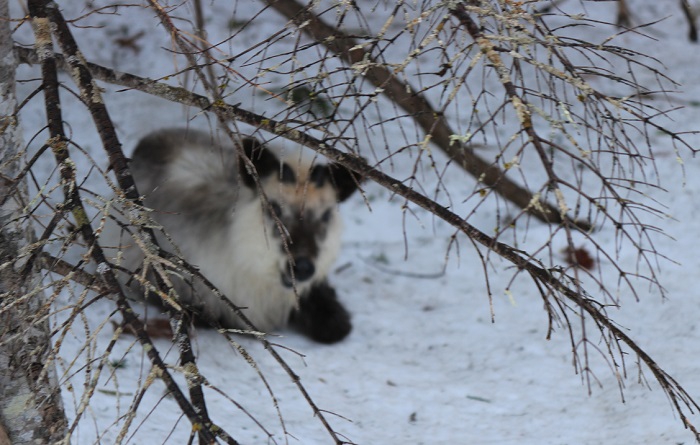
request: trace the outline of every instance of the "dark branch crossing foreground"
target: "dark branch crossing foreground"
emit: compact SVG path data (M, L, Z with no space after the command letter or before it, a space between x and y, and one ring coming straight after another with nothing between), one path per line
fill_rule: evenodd
M184 442L237 444L240 440L209 407L210 394L220 395L256 424L267 441L276 441L265 420L256 417L226 391L212 384L198 361L191 329L199 308L179 304L171 280L185 275L207 287L242 320L247 328L236 332L219 329L232 349L253 367L268 392L284 434L290 435L271 382L233 333L254 337L293 383L334 444L353 443L334 427L333 416L317 403L283 355L288 351L259 330L197 267L159 245L158 239L169 239L145 207L132 175L101 82L155 96L211 117L210 126L238 151L239 162L260 191L264 177L239 141L240 126L307 147L324 159L353 172L358 185L377 184L391 197L401 197L403 214L420 209L452 227L451 247L465 238L483 263L486 291L491 302L492 259L507 261L512 281L525 275L538 291L549 321L547 338L561 325L568 331L574 365L590 389L595 378L589 355L603 351L623 390L629 352L655 377L685 426L700 440L693 418L700 404L610 317L606 308L621 305L613 284L604 280L600 267L611 268L626 291L636 297L635 278L665 293L657 275L659 258L651 234L659 231L645 218L665 213L643 198L642 187L662 187L640 172L655 161L648 132L666 134L677 151L692 149L682 134L664 127L662 118L671 111L649 103L671 86L655 59L611 43L592 43L566 35L567 27L604 24L556 12L555 6L537 11L528 2L462 1L425 3L418 12L401 0L381 10L387 17L381 29L373 29L367 16L382 9L374 2L357 1L326 9L313 2L306 6L294 0L261 1L259 15L276 13L289 22L277 33L238 49L236 38L256 23L257 15L244 24L230 23L229 39L213 43L206 19L207 2L187 2L192 11L152 0L146 6L157 34L165 32L178 66L171 75L155 80L90 62L81 51L72 28L103 14L127 14L137 10L131 5L96 7L77 19L67 21L56 1L29 0L27 21L33 30L35 48L14 45L14 54L21 63L40 66L41 85L25 103L43 96L47 128L36 131L44 146L27 161L3 170L2 207L13 205L12 224L25 223L27 246L12 253L3 245L3 270L18 273L1 277L0 317L18 318L14 311L29 301L47 327L62 288L87 288L64 321L43 341L47 349L29 354L37 382L49 382L62 342L94 302L110 298L122 319L111 341L84 366L89 374L75 418L67 424L60 409L45 411L43 422L57 418L50 441L71 436L86 419L100 376L110 372L110 356L123 330L131 331L149 361L149 374L129 403L132 414L140 408L153 380L160 380L192 429ZM109 169L92 166L114 193L112 198L91 190L76 160L84 151L72 136L61 90L73 88L92 119ZM126 274L163 300L177 354L176 364L168 360L116 276ZM100 236L107 222L116 222L144 252L144 270L128 270L108 254ZM506 239L534 224L549 224L550 238L528 252ZM493 234L472 223L480 208L496 208ZM637 270L627 271L619 262L622 243L639 252ZM18 329L34 334L26 323L9 323L13 334L0 330L0 345L11 345ZM565 239L569 264L559 265L553 247L555 237ZM38 168L51 153L57 170L42 184ZM29 285L39 269L48 271L40 281L48 296L45 303ZM453 187L445 177L453 164L466 174L460 188ZM120 423L120 441L139 428L128 415ZM265 97L265 112L237 99L245 95ZM278 92L262 79L276 75L289 80L286 88ZM606 228L614 231L617 245L610 247L595 237ZM263 210L273 214L284 233L275 204L262 192ZM658 80L657 91L638 83L638 70ZM576 256L578 239L584 239L593 255ZM606 94L591 78L602 79L619 95ZM625 67L629 77L601 65L600 61ZM138 56L140 34L131 39L128 49ZM31 201L25 193L28 182L40 191ZM59 72L68 73L72 85L60 81ZM3 115L1 136L11 122ZM430 147L436 147L445 160L437 160ZM290 258L290 240L283 245ZM45 400L58 397L55 389Z

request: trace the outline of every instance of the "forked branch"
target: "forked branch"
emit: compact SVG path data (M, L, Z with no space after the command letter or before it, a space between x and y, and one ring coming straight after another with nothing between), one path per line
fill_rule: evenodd
M90 224L76 180L75 163L70 159L67 147L68 141L63 129L63 121L58 90L58 80L52 40L52 28L64 51L70 55L71 72L94 119L112 163L118 171L117 177L125 191L133 200L138 201L138 194L128 169L110 118L90 73L56 4L45 0L30 0L28 4L37 43L37 53L42 55L39 59L42 69L42 76L50 136L49 143L60 169L65 199L64 208L73 214L79 233L90 247L93 260L98 264L109 264ZM132 326L157 372L157 376L163 380L184 413L197 428L205 441L211 443L219 437L232 444L238 443L224 431L209 420L201 396L201 387L199 382L192 380L191 391L192 403L188 401L170 374L145 329L142 321L136 316L119 285L113 270L109 268L102 268L101 277L112 294L116 295L118 308L124 319L124 323ZM181 313L174 313L179 323L180 344L186 345L182 349L183 359L194 360L190 344L183 326ZM34 259L40 252L33 252ZM76 419L71 430L78 424ZM88 392L84 397L91 397Z
M267 0L268 4L293 22L302 31L329 49L350 66L362 64L365 68L362 73L363 77L373 83L384 95L406 111L424 131L427 138L476 179L492 189L503 197L542 221L554 224L565 223L586 232L592 228L587 221L574 220L554 206L537 198L528 190L515 183L497 166L479 157L471 146L454 138L455 132L439 111L435 109L420 91L403 81L385 64L375 59L362 43L338 29L327 24L311 11L311 6L304 7L295 0Z
M442 205L407 186L400 181L374 168L361 158L345 153L318 139L298 130L290 128L283 122L278 122L236 106L220 102L214 104L207 98L184 89L125 73L117 73L107 68L92 64L87 65L95 78L135 89L183 104L196 107L204 111L215 109L229 119L240 121L309 147L332 161L336 162L375 182L442 219L463 233L470 239L492 251L512 264L519 270L526 271L537 282L541 284L540 290L545 301L552 296L567 301L580 308L594 320L601 331L610 333L613 337L629 347L652 372L662 388L669 396L685 425L700 439L697 429L688 419L684 411L684 407L691 411L700 410L700 407L684 389L658 366L653 359L628 336L618 328L610 318L599 309L595 302L580 291L571 288L561 279L555 276L558 271L543 267L530 256L487 235ZM19 56L26 62L33 62L36 56L29 50L17 48ZM568 279L570 283L576 280Z

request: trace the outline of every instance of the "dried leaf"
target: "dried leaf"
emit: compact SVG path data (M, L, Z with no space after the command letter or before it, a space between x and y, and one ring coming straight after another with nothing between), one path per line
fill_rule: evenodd
M173 333L170 322L167 318L149 318L145 323L144 327L146 332L152 339L163 338L171 339L173 337ZM131 324L127 323L118 324L113 322L113 326L115 330L120 327L125 334L136 336L136 329Z
M580 267L589 270L593 269L595 265L595 260L588 251L587 249L583 247L573 248L570 246L563 249L562 252L565 256L565 259L568 264L575 267Z

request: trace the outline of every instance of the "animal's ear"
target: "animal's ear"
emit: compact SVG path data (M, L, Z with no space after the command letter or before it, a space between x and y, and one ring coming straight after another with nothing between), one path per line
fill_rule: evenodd
M328 165L318 165L314 166L311 172L310 179L317 187L322 187L328 179L336 192L338 201L341 202L350 197L358 188L361 181L361 177L355 173L338 164L330 164Z
M252 162L259 178L261 179L275 172L279 172L280 166L280 161L274 154L255 138L245 138L240 141L245 154ZM254 173L250 171L248 165L243 159L239 159L239 171L244 184L250 188L255 188L255 182Z

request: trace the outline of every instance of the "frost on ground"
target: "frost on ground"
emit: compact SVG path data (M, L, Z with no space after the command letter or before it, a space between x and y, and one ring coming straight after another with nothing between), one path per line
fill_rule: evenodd
M693 435L683 428L669 401L645 367L638 368L635 355L627 355L626 375L615 375L596 330L589 330L590 371L575 373L568 330L557 323L548 340L548 319L538 290L522 276L511 283L513 268L491 255L486 269L471 243L451 226L369 182L362 197L355 197L341 209L345 219L344 250L331 279L353 316L354 330L348 339L332 347L315 344L290 331L279 332L270 338L337 433L352 443L599 444L676 444L693 442ZM700 399L700 335L696 278L700 263L695 225L700 212L693 192L700 187L699 162L688 153L682 153L682 169L669 137L660 132L633 135L640 145L649 139L656 160L641 172L651 184L659 180L663 188L643 187L642 197L661 206L666 214L649 222L668 236L654 235L656 249L672 261L661 260L659 279L667 292L665 300L654 287L637 282L638 302L621 285L620 308L608 308L609 315L696 399ZM192 427L151 371L147 357L133 337L122 335L106 358L99 347L111 342L114 328L107 321L115 308L108 300L93 304L64 341L59 369L67 383L64 396L70 417L79 411L86 383L95 375L81 367L104 360L108 365L73 437L73 443L183 443ZM213 330L197 329L194 341L199 369L207 378L205 393L211 418L242 443L333 443L292 380L256 339L233 335L231 343ZM90 61L157 79L176 70L166 34L153 29L152 15L126 8L121 16L96 18L104 39L89 38L95 29L76 29L76 38ZM684 27L680 9L673 9L669 18L647 30L656 41L630 32L618 37L618 44L641 50L661 60L683 91L654 99L684 108L665 123L676 132L698 128L700 89L696 82L700 51L675 29ZM139 138L157 128L190 125L208 130L215 123L196 110L105 84L105 98L127 154ZM100 143L85 111L72 95L64 94L64 112L70 116L72 136L89 154L100 155ZM210 34L233 25L233 18L244 21L259 9L244 1L232 8L225 2L212 2L205 10ZM473 203L451 195L453 207L479 229L491 234L503 207L490 201L471 214ZM551 234L551 228L533 220L510 235L522 250L540 246ZM269 12L239 37L245 47L285 26L285 19ZM40 101L31 102L21 113L27 141L44 125ZM468 197L475 184L461 170L450 166L439 179ZM358 137L404 141L406 128L387 124ZM175 371L179 351L167 338L155 342ZM273 105L264 94L242 98L243 106L262 112ZM632 271L639 260L635 250L625 247L615 260ZM593 235L599 244L615 246L619 241L610 227ZM592 18L612 20L613 9L586 5ZM395 160L393 175L404 178L415 160ZM564 240L554 240L551 254L565 264ZM616 285L617 276L598 258L606 284ZM386 24L379 13L367 15L374 30ZM77 5L62 5L67 16L76 17L83 10ZM658 12L651 0L640 7L640 15ZM66 292L60 305L74 304L75 295ZM515 158L511 167L527 170L527 163ZM369 113L391 115L391 109L372 108ZM136 414L129 408L141 395L143 399ZM29 93L36 85L20 85L20 95ZM484 283L485 272L490 278L492 302ZM270 89L284 82L270 74ZM23 68L24 78L36 78L36 72ZM54 165L42 165L43 174L50 176ZM446 162L436 150L432 154L441 166ZM422 66L425 72L439 72L441 67ZM592 38L594 31L582 29L582 38ZM697 146L698 137L690 133L686 140ZM425 174L428 191L435 175ZM506 135L513 123L501 122ZM149 307L147 315L154 318L157 311ZM175 372L185 388L183 373ZM110 266L100 263L98 272Z

